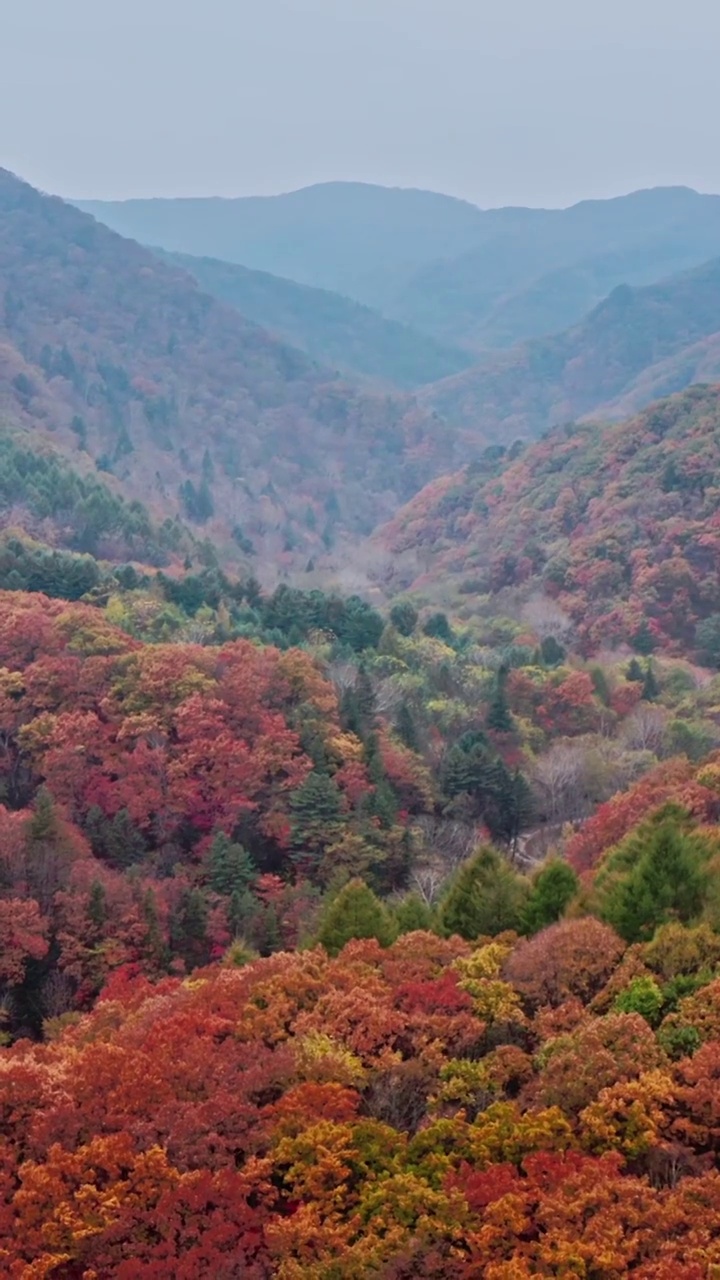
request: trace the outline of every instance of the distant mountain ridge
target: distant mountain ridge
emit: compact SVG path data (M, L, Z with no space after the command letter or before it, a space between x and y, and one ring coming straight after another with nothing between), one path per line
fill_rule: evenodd
M241 314L324 364L335 366L341 370L409 390L465 370L473 362L468 351L442 344L425 333L385 318L378 312L339 294L307 286L267 273L212 259L155 250L175 265L189 272L204 291L236 308Z
M370 530L430 478L449 467L463 455L454 433L411 401L387 394L367 395L201 291L192 277L56 198L44 196L6 171L0 171L0 410L25 433L39 432L67 455L93 459L96 468L113 472L126 497L144 502L156 518L183 516L216 542L224 555L251 547L258 552L257 564L295 565Z
M720 196L700 194L686 188L656 188L606 200L586 201L562 210L509 208L485 210L437 193L377 187L358 183L328 183L275 197L133 200L122 202L82 201L80 206L121 233L166 250L219 259L344 294L442 342L476 351L506 347L524 339L550 334L574 324L618 284L646 285L720 254Z
M619 284L644 285L698 264L720 253L720 196L702 195L685 188L655 188L608 200L587 201L563 210L529 210L526 221L500 219L495 231L480 244L450 260L433 263L420 270L393 302L387 313L447 340L481 350L507 346L526 338L548 335L573 324Z
M114 202L83 200L75 204L124 235L175 252L211 257L288 278L307 285L343 293L367 305L376 306L394 289L395 279L409 279L421 264L469 248L477 242L484 215L473 205L454 198L430 192L385 188L368 184L339 182L320 184L275 197L149 199Z

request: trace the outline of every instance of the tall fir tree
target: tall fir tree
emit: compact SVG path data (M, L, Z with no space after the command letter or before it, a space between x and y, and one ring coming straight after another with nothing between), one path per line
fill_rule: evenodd
M257 873L251 858L243 846L234 842L223 832L217 832L213 838L208 857L208 885L214 892L227 896L246 891L256 877Z
M648 660L645 671L643 680L642 699L646 701L655 701L659 695L661 691L659 683L657 679L652 661Z
M173 918L171 931L174 950L183 960L188 971L209 963L210 949L207 933L208 915L207 903L203 894L197 887L184 890Z
M510 732L515 728L509 706L506 688L508 672L506 667L501 667L497 673L493 691L488 706L485 722L488 729L500 733Z
M440 908L440 918L446 934L457 934L471 941L483 936L493 936L504 931L519 929L528 895L527 881L516 873L499 853L490 847L484 847L459 869Z
M403 699L398 709L395 724L396 731L400 739L411 751L419 751L419 738L414 718L407 701Z
M610 891L602 909L606 919L626 941L632 943L649 939L660 925L674 919L688 925L699 915L703 903L708 876L706 864L707 853L696 837L685 831L671 817L649 828L644 848L626 876Z
M522 914L523 931L530 934L539 932L561 918L578 889L578 880L574 871L567 862L560 859L553 859L541 868L532 883L530 894Z
M362 880L354 879L347 883L328 904L322 919L317 939L331 955L337 955L350 939L375 938L383 946L389 946L394 939L395 931L391 917L385 906Z
M294 862L302 864L311 864L317 861L323 849L337 839L342 827L342 797L335 783L327 775L313 770L290 798L292 854Z

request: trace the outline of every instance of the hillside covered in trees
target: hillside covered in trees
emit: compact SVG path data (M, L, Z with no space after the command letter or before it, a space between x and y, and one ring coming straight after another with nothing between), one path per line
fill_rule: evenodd
M489 851L469 862L436 920L394 919L360 880L350 881L323 915L316 945L259 958L238 942L209 967L195 946L199 915L185 906L185 956L200 964L191 977L162 976L161 930L147 898L136 916L96 879L85 898L63 892L62 972L69 984L100 960L119 963L93 1011L50 1017L43 1045L23 1039L0 1056L0 1091L5 1113L0 1252L7 1274L157 1276L170 1267L179 1276L273 1277L479 1277L490 1280L560 1273L609 1280L632 1274L648 1280L708 1276L720 1260L717 1105L720 1016L717 828L676 807L662 810L607 853L571 915L558 919L579 890L567 864L548 865L525 895L508 870L502 889ZM16 903L4 904L2 976L10 984L49 955L44 919ZM694 783L714 821L719 808L717 763ZM48 838L48 816L40 810L24 840ZM115 917L113 944L101 942ZM84 857L76 849L76 887ZM494 891L494 911L481 907Z
M704 1275L717 1262L715 1093L720 959L720 679L682 659L605 653L590 663L572 654L564 615L531 608L521 622L497 616L462 624L405 596L384 617L362 600L280 587L271 595L209 568L179 577L119 573L78 602L59 571L52 599L36 589L0 593L0 1092L4 1117L0 1257L8 1276L154 1276L301 1277L522 1277L584 1266L600 1279Z
M680 269L718 233L718 199L676 189L556 210L481 210L443 197L341 184L257 202L138 202L116 212L139 237L207 256L171 262L0 171L0 1274L25 1280L713 1280L720 1256L720 388L694 385L619 423L562 421L533 444L516 439L605 403L615 412L714 368L718 261L647 288L661 262ZM501 346L551 325L612 282L622 284L575 329L492 355L495 381L477 393L482 364L413 397L336 374L336 364L379 383L425 384L444 359L466 358L444 341ZM414 320L426 338L324 288L330 285Z
M465 613L517 610L535 594L548 599L567 615L587 653L604 644L635 644L646 651L717 654L719 545L718 478L720 463L720 393L716 387L698 387L657 404L630 421L615 425L571 424L526 447L488 451L485 461L428 486L380 535L393 554L396 580L464 606Z
M423 401L460 427L482 423L486 437L508 445L517 437L536 437L552 427L588 415L611 419L628 416L652 401L695 382L715 382L720 376L720 258L692 270L644 288L619 286L576 326L554 336L517 345L503 354L486 355L469 371L427 389Z
M253 548L261 561L292 565L371 528L457 456L453 434L410 401L387 394L367 395L200 291L192 278L59 200L43 196L5 171L0 174L0 409L8 422L62 451L116 477L126 498L143 502L160 520L179 515L211 535L226 556Z
M191 969L221 954L237 938L264 955L310 938L345 883L359 877L386 901L389 921L430 924L456 890L456 911L467 911L462 866L482 841L495 844L485 871L492 896L477 905L478 919L518 928L530 884L521 873L559 839L584 826L632 779L651 791L669 779L683 793L695 767L718 743L719 684L682 660L609 657L590 663L570 654L541 614L514 625L502 617L460 628L442 614L398 600L387 619L362 600L280 587L268 596L251 580L235 585L215 568L173 579L162 572L142 578L129 566L88 579L56 559L37 563L13 541L0 546L0 586L13 575L26 591L0 591L0 841L2 897L42 920L42 936L53 941L45 961L8 986L6 1020L11 1031L38 1034L49 1013L88 1008L113 970L131 962L149 974ZM91 947L84 935L93 894L107 904ZM679 753L692 762L682 776L672 770ZM701 791L703 812L712 812L712 797ZM86 576L94 560L78 556ZM82 945L84 961L68 959Z
M233 306L243 315L324 364L405 389L411 389L452 375L468 367L474 361L471 353L435 340L426 334L394 321L385 319L380 313L335 293L298 284L293 281L211 258L176 254L166 257L195 277L203 291Z

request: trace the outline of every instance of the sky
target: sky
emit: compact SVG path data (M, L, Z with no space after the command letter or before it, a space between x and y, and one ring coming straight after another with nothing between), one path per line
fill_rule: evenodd
M73 198L124 198L138 196L273 194L321 181L356 180L445 191L487 207L516 204L556 207L654 185L682 184L720 192L720 75L720 4L715 0L1 0L0 163L45 190Z

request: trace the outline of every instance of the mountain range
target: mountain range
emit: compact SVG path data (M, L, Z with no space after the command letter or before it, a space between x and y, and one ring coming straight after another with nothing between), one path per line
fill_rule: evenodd
M77 205L125 236L175 252L214 257L343 294L373 307L392 296L400 282L408 281L423 264L472 248L483 235L483 214L472 204L434 193L341 182L318 185L275 197L168 199L134 200L115 202L79 201Z
M229 200L203 199L132 200L124 202L83 202L80 206L124 235L174 252L213 257L345 294L435 338L476 351L501 347L570 327L619 284L645 285L720 255L720 197L681 188L656 188L608 200L587 201L562 210L509 208L488 210L432 193L334 182L280 196Z
M459 467L483 468L514 456L513 443L581 419L618 420L661 396L720 377L720 257L646 285L623 283L563 332L484 352L446 343L328 288L344 261L367 278L393 258L409 289L423 278L465 280L468 291L457 293L457 334L470 298L476 327L491 294L517 313L520 330L537 326L541 299L554 296L560 313L571 293L577 305L617 275L647 272L712 245L720 200L680 189L652 191L563 211L478 209L443 197L341 184L259 202L210 202L217 224L202 222L207 202L153 202L147 238L173 235L188 248L239 253L242 239L255 245L251 265L140 246L72 205L41 194L4 170L0 175L0 404L5 428L26 452L52 453L66 470L127 504L141 504L148 530L175 521L173 536L144 533L142 546L188 545L177 520L213 542L223 563L260 572L333 571L382 547L405 551L394 534L371 537L378 526L417 530L418 554L436 562L438 544L452 545L452 532L433 537L416 524L414 495L423 511L437 481L444 511ZM294 224L293 252L308 276L332 215L336 215L323 282L301 283L265 271L294 265L280 253ZM582 433L576 437L597 471L604 446ZM145 202L118 206L140 236ZM486 261L485 302L471 291L480 260ZM3 523L18 523L17 506L6 497ZM124 550L140 544L121 517ZM473 582L479 553L466 549ZM70 544L83 547L83 531L73 530ZM559 447L553 434L538 449ZM52 534L63 541L61 519Z
M113 477L125 496L142 502L159 517L182 515L211 534L226 556L252 545L268 559L296 561L367 532L431 478L459 459L455 437L432 415L399 395L366 393L203 292L188 273L160 259L65 202L43 195L4 170L0 175L0 405L5 421L89 468Z

